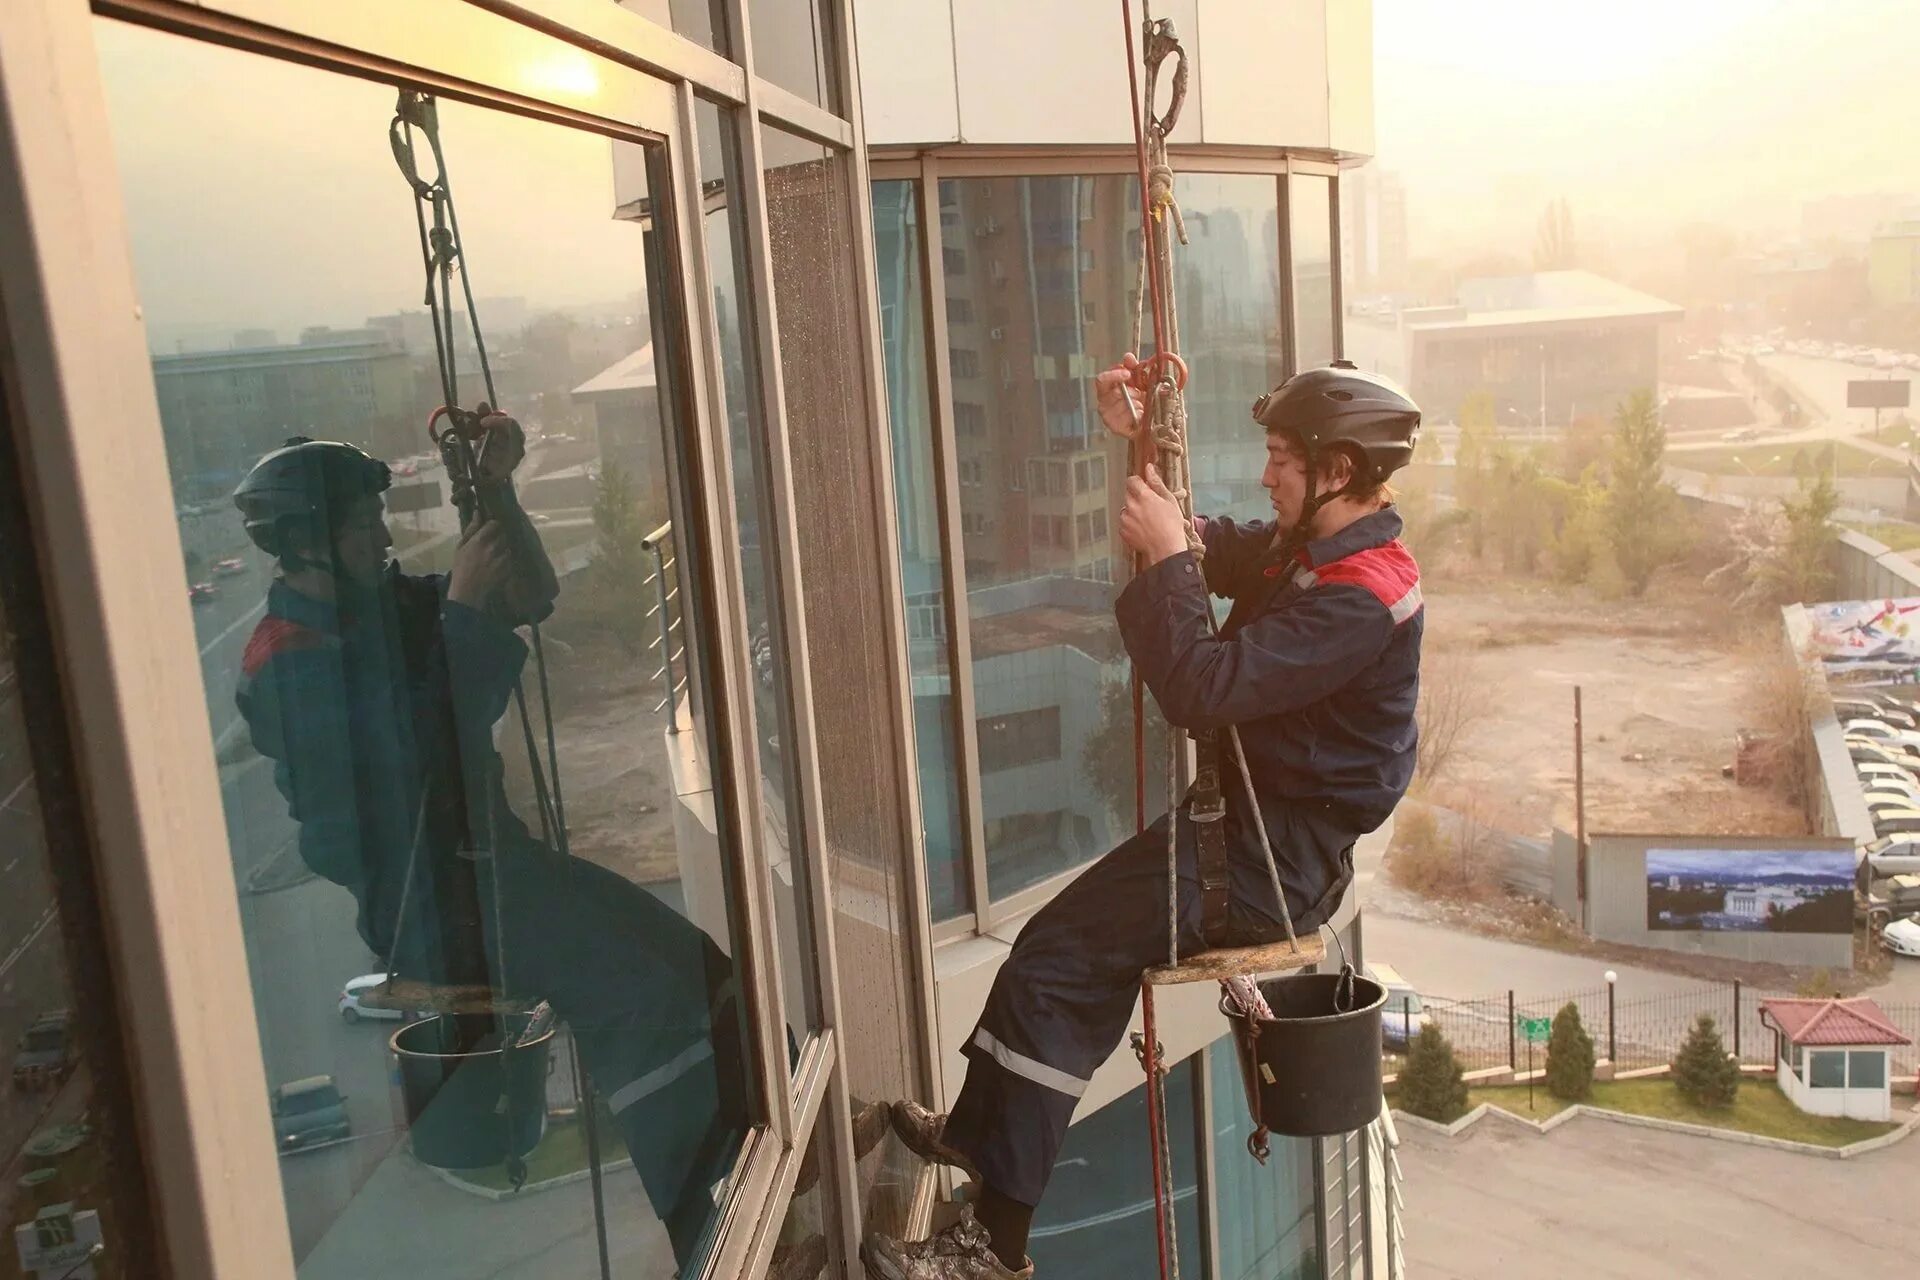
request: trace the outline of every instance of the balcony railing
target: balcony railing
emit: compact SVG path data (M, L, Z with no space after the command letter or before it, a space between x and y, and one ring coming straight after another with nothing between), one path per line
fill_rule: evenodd
M643 537L641 545L651 556L652 568L643 586L652 586L654 600L645 617L656 627L648 646L659 664L650 677L658 683L662 696L653 709L655 713L666 712L671 734L681 732L681 706L688 684L684 617L680 604L680 591L674 571L677 564L672 525L668 520Z

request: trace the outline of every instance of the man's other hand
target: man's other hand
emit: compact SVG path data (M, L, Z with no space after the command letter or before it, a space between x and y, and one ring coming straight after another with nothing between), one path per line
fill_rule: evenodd
M1140 363L1133 353L1127 353L1118 364L1096 375L1096 406L1103 423L1110 432L1123 439L1131 440L1139 430L1143 409L1139 394L1131 384Z
M1119 519L1119 536L1131 549L1142 554L1151 566L1188 548L1187 535L1190 525L1156 467L1149 465L1145 479L1135 476L1128 478L1126 500Z

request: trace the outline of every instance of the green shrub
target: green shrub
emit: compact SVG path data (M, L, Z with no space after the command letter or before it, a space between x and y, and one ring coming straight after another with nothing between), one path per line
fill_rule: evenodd
M1729 1055L1713 1018L1707 1014L1700 1014L1672 1063L1673 1080L1681 1095L1700 1107L1725 1108L1733 1105L1740 1082L1739 1066Z
M1545 1078L1546 1087L1554 1097L1571 1102L1585 1101L1591 1094L1595 1064L1594 1042L1582 1025L1577 1006L1569 1001L1556 1015L1553 1021L1548 1045Z
M1442 1123L1450 1123L1465 1113L1468 1107L1468 1091L1461 1066L1451 1044L1436 1025L1429 1023L1414 1038L1398 1083L1399 1106L1411 1114Z

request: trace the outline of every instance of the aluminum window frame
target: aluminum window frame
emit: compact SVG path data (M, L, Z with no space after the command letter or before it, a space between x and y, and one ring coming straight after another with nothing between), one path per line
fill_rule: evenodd
M1092 863L1092 859L995 899L989 886L976 723L977 713L971 656L971 618L965 582L964 532L960 526L958 459L944 264L946 229L940 216L939 187L941 180L1073 176L1137 176L1137 160L1131 148L992 147L964 145L918 149L884 149L869 157L871 180L914 182L921 215L919 266L923 276L924 318L931 387L936 503L943 558L940 594L947 610L948 653L954 724L950 742L956 766L971 910L930 925L935 944L992 933L1048 902ZM1295 174L1327 177L1331 191L1329 224L1336 355L1344 351L1338 193L1340 165L1316 156L1285 151L1211 145L1169 147L1175 173L1273 176L1279 260L1278 319L1285 376L1298 372L1299 363L1291 229L1290 178ZM918 758L910 755L917 783Z
M806 1144L823 1110L844 1128L850 1115L837 1032L837 974L804 659L788 692L798 720L821 1021L790 1077L777 1030L785 1027L765 851L760 844L751 698L729 462L714 425L718 378L699 221L698 157L691 107L695 91L736 106L755 242L750 283L769 303L759 333L763 395L782 408L757 125L762 121L847 155L855 249L872 265L865 156L859 127L634 14L602 0L462 0L516 25L501 30L513 52L561 41L631 70L624 106L607 114L498 87L470 58L454 73L425 36L381 34L363 10L331 10L287 0L99 0L90 7L57 0L19 0L0 16L0 260L7 261L9 345L23 356L21 444L49 587L48 606L64 666L93 677L73 684L70 713L98 828L96 855L129 1049L137 1058L138 1122L170 1271L181 1276L292 1277L293 1265L260 1057L251 1021L218 1018L197 994L247 971L217 779L194 682L166 679L193 656L189 621L158 584L180 580L179 547L147 533L172 516L162 433L150 376L92 26L99 15L294 63L427 92L659 148L671 191L673 270L679 281L690 417L689 482L706 529L717 683L715 783L731 789L729 857L742 890L740 960L754 1010L755 1076L766 1115L744 1143L708 1275L763 1271ZM768 418L783 536L781 607L791 634L803 637L783 413ZM850 0L835 3L831 56L856 122L858 85ZM859 1200L847 1143L835 1143L834 1175L846 1206L844 1243L858 1243ZM862 354L870 423L884 422L883 374L871 348ZM905 693L906 629L896 592L889 595L896 687ZM744 60L751 51L745 0L730 0L727 13ZM931 993L931 944L921 929L914 962ZM871 278L860 295L869 343L878 337ZM906 883L925 912L924 866L911 859ZM884 430L875 432L877 475L891 481ZM88 433L79 424L112 419L132 430ZM899 786L911 804L915 776L902 767ZM911 748L909 704L897 706Z

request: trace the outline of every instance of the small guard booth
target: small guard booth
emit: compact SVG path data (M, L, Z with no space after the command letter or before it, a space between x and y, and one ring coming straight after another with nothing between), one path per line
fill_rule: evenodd
M1776 1032L1776 1074L1779 1087L1804 1113L1880 1121L1891 1120L1891 1049L1913 1043L1872 999L1862 998L1772 998L1760 1002L1761 1022Z

